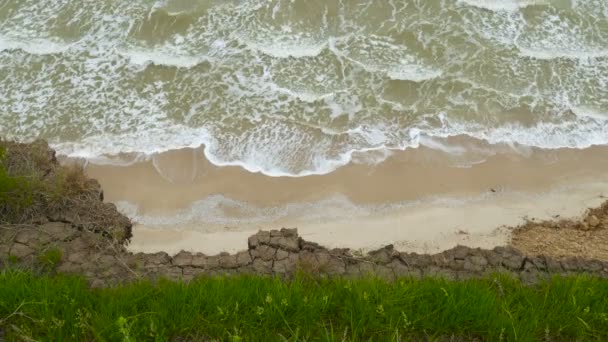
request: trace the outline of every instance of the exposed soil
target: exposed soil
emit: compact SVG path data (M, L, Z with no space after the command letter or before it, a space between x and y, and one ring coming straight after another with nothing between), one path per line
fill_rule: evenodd
M605 202L601 207L591 209L579 220L561 220L537 222L531 221L522 226L518 227L513 231L511 245L528 255L538 255L542 254L556 258L577 257L608 261L608 202Z

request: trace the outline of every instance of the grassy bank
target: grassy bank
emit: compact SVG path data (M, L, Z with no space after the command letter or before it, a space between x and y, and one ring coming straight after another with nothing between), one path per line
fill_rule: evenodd
M74 340L141 341L161 341L178 339L203 340L207 338L236 341L285 340L293 341L308 340L334 341L353 340L396 341L417 338L455 336L499 341L560 340L608 340L608 282L588 277L557 278L531 288L504 276L463 282L436 280L386 282L372 278L354 281L341 279L317 280L301 276L291 281L268 278L250 277L200 279L188 284L162 281L155 285L144 282L114 289L90 290L82 279L62 276L37 276L21 271L4 271L0 276L0 324L7 339L63 341Z
M62 166L57 163L54 154L45 141L37 141L30 144L21 144L0 139L0 224L16 224L36 222L42 217L46 217L54 213L63 211L67 208L72 208L97 199L94 186L87 178L82 167L75 165L68 165Z

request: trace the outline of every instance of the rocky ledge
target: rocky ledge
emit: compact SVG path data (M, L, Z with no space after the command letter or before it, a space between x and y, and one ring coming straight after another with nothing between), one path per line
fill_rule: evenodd
M85 276L95 288L142 279L153 279L165 278L188 281L200 276L250 274L289 277L299 271L318 276L333 276L358 277L371 274L391 281L399 277L442 277L450 279L466 279L496 272L510 273L528 283L533 283L552 274L573 274L586 273L608 278L608 262L576 258L558 259L541 256L530 257L511 247L499 247L492 250L475 249L461 246L433 255L425 255L398 252L390 245L362 256L357 256L347 249L328 249L300 238L296 229L285 229L259 232L249 238L247 250L234 254L223 253L211 256L198 253L181 252L174 256L163 253L148 254L128 252L124 244L96 231L84 230L65 222L51 222L38 225L24 225L0 226L0 267L18 267L51 268L53 272L81 274Z

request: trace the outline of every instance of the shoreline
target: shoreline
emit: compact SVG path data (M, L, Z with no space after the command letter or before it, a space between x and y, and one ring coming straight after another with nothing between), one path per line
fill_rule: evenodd
M604 194L608 194L608 182L573 185L556 189L545 193L508 193L475 198L464 201L430 201L357 217L322 222L281 220L260 224L243 224L227 228L220 225L200 227L197 223L173 226L165 225L134 225L133 236L128 247L129 251L146 253L163 252L174 254L184 251L214 254L225 252L234 253L247 249L246 238L261 229L276 228L297 228L301 237L309 241L314 241L330 248L348 248L363 253L392 244L398 251L425 254L439 253L459 245L475 248L489 249L509 244L511 228L524 224L530 219L541 221L562 218L579 219L588 208L599 206L605 199Z
M454 159L447 153L423 147L394 154L378 165L350 164L327 175L296 178L267 176L249 172L239 167L217 167L205 160L200 149L185 149L168 152L129 166L96 165L88 163L87 174L101 183L107 200L127 209L135 223L130 250L137 252L167 252L174 254L182 250L210 253L235 252L246 248L246 238L260 229L297 228L303 237L330 247L343 247L366 251L392 243L399 250L422 253L439 252L460 244L472 247L491 248L509 243L509 232L499 228L503 226L517 226L526 222L524 218L550 219L556 215L573 218L582 214L586 208L596 206L608 192L608 164L608 146L600 146L582 150L567 149L551 150L531 149L527 155L507 150L488 157L486 161L466 167L454 167Z

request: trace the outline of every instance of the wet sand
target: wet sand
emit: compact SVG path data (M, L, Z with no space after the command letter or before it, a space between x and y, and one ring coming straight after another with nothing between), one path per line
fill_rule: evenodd
M477 156L469 154L455 157L437 150L423 147L395 153L378 165L350 164L326 175L299 177L271 177L247 171L239 167L217 167L206 161L201 149L186 149L168 152L128 166L97 165L87 164L88 175L99 180L104 189L107 201L136 205L135 222L144 223L135 226L131 250L151 252L161 250L174 253L181 249L209 253L240 250L246 248L246 237L260 228L297 227L304 238L331 247L346 247L365 250L393 243L398 249L425 252L434 252L460 244L487 248L506 243L509 233L496 227L521 224L524 217L549 218L553 215L574 216L581 214L587 207L600 204L602 195L608 195L608 147L593 147L585 150L563 149L550 151L530 149L523 154L504 147L483 162L462 167L465 161L473 161ZM226 200L226 204L216 203L211 213L193 213L201 208L193 204L216 196ZM178 216L184 219L155 222L154 217L171 218ZM483 151L485 146L478 146L477 151Z

